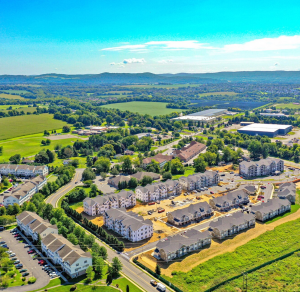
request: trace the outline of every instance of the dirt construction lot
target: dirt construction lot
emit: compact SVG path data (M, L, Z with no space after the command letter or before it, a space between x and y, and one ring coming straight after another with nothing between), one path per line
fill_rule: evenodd
M232 237L232 238L221 241L217 240L213 240L211 246L194 253L188 255L179 259L175 259L170 263L166 263L160 260L159 264L162 270L162 274L166 275L171 276L172 271L179 271L185 272L189 271L196 266L214 257L222 254L228 252L232 252L238 247L246 243L264 233L267 231L272 230L276 227L284 223L300 218L300 208L298 211L286 217L280 219L272 223L268 224L261 224L256 222L256 226ZM151 256L153 250L146 252L139 256L139 261L146 266L155 271L155 269L157 262L155 258Z

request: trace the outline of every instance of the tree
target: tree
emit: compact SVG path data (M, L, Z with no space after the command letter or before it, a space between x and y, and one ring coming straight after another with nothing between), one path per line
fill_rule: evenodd
M96 257L95 260L94 264L95 270L95 271L99 277L100 278L102 278L103 274L103 271L106 264L105 263L102 257Z
M21 160L21 155L20 154L16 154L12 156L9 158L9 161L14 164L19 164Z
M130 292L129 286L127 284L126 287L126 292Z
M79 165L79 159L75 159L71 161L71 165L75 167L76 169Z
M71 129L70 128L70 127L66 125L64 126L63 127L62 132L65 133L69 133Z
M157 264L155 269L155 273L158 275L161 275L161 269L159 265Z
M173 179L172 178L172 174L169 172L164 172L162 176L163 180Z
M108 173L110 169L111 164L109 158L103 157L99 157L99 158L95 163L96 172L99 174L102 172L104 172Z
M130 156L125 156L124 161L123 159L122 169L124 173L131 173L132 171L132 162Z
M113 119L111 115L109 115L106 117L106 121L109 126L113 121Z
M55 154L51 151L48 149L46 151L46 155L47 153L49 163L52 163L55 159Z
M68 233L68 229L64 226L60 227L62 228L59 228L58 232L59 230L59 234L60 234L66 238L67 238Z
M101 172L100 175L101 176L104 181L105 179L107 176L108 175L104 172Z
M113 275L114 277L118 277L119 276L119 272L121 272L122 268L122 264L118 258L119 257L114 257L112 260L112 267Z
M256 140L252 140L248 147L248 151L250 152L250 156L256 159L259 158L262 153L262 146L260 142Z
M67 235L67 239L74 245L78 245L79 241L76 236L72 233L71 233Z
M176 174L184 174L184 167L182 163L179 158L174 158L176 159L171 160L171 172L173 175Z
M48 130L44 130L44 136L49 136L50 134Z
M95 273L93 270L93 267L91 266L89 266L86 271L87 277L89 282L90 282L94 279Z
M134 189L138 186L138 182L136 178L135 177L131 177L128 183L129 188L134 188Z
M93 159L89 156L87 156L86 161L87 166L90 167L93 165Z
M110 172L111 174L115 176L119 174L119 172L114 166Z
M89 180L93 180L97 177L96 176L94 172L91 168L88 168L84 170L82 174L82 179L85 181Z
M141 185L144 186L148 185L146 184L151 184L153 180L150 176L144 176L141 181Z
M6 178L4 178L2 182L5 188L6 187L7 188L10 184L9 180Z

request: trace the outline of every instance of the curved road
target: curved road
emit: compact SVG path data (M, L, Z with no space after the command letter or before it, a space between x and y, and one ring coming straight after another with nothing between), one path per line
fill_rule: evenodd
M80 169L78 169L80 168L76 169L76 172L72 180L66 185L61 188L46 199L46 203L49 203L53 205L53 207L57 207L57 204L60 198L66 194L71 190L77 186L80 185L82 177L82 174L85 169L84 168Z

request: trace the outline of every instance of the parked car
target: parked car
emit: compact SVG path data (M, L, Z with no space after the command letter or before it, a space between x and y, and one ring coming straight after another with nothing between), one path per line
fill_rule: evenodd
M148 211L148 215L152 215L152 212L150 211Z
M14 264L19 264L20 262L20 260L16 260L15 262L14 260Z
M23 264L17 264L15 267L18 269L22 268L23 266Z
M22 269L21 268L20 273L27 272L27 269Z
M5 244L6 242L5 241L1 241L0 244Z
M17 260L17 257L14 257L9 260L13 260L11 261L16 260Z
M214 194L214 192L212 191L210 191L210 194Z
M266 186L262 186L259 188L263 189L266 189Z
M30 275L28 274L30 273L26 272L21 275L24 277Z
M2 247L8 249L9 247L7 245L3 245Z
M15 238L20 236L18 233L14 235Z
M30 250L29 249L28 254L32 254L36 252L34 250Z
M41 265L47 264L46 263L46 261L44 260L40 260L37 262Z
M24 248L27 248L31 246L30 244L25 244Z
M12 253L8 256L11 257L13 257L17 254L13 253Z

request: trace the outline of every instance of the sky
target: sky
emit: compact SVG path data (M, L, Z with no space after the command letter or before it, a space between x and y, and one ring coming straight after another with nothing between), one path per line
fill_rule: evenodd
M273 1L259 0L179 0L126 1L120 0L87 0L83 1L73 0L50 0L46 1L28 0L0 0L0 74L20 74L29 75L53 73L66 74L98 74L104 72L131 73L149 72L158 73L198 73L228 71L281 70L300 70L300 28L299 24L300 6L299 0Z

